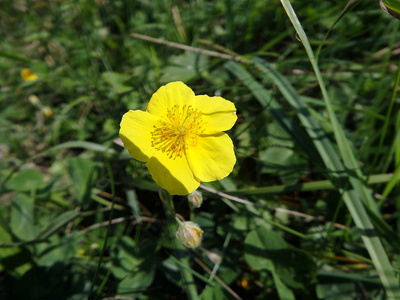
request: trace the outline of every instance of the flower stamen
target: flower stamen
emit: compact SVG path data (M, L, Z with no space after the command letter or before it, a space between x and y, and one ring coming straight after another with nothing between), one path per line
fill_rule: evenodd
M166 118L160 119L151 134L152 138L151 137L152 146L157 150L167 153L169 158L175 159L177 157L182 157L184 151L190 147L196 146L197 142L197 137L205 130L201 128L203 124L200 112L191 106L184 105L181 107L178 105L174 105L173 109L168 109L167 112Z

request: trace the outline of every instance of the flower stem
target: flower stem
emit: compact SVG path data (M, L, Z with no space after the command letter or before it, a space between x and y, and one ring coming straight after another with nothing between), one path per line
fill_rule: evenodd
M176 215L174 211L173 206L172 196L167 193L164 194L165 198L163 196L161 189L160 189L159 193L161 201L166 209L165 210L168 223L167 228L169 232L172 239L173 248L175 248L174 255L180 263L178 265L184 284L186 290L188 295L188 299L194 300L198 299L198 294L197 290L191 270L190 263L190 257L188 249L183 246L175 237L176 227L174 220L181 224L182 222Z

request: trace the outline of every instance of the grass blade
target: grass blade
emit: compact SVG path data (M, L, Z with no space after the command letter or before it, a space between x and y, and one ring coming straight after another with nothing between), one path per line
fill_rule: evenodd
M349 211L353 218L355 223L364 233L362 238L377 271L381 281L386 290L388 299L396 299L400 298L400 294L399 283L395 276L387 255L378 236L376 234L371 221L368 216L360 199L366 199L365 203L375 203L366 186L362 180L362 172L359 168L353 152L337 119L318 66L306 34L303 29L289 0L280 0L301 41L306 51L317 78L331 123L333 128L334 134L344 166L348 172L348 179L353 189L349 190L350 187L339 186L343 192L343 197ZM371 209L375 206L368 206Z

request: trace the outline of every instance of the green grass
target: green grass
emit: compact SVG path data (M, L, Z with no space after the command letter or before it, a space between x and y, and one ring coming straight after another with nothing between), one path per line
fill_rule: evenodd
M0 299L185 299L399 299L400 204L398 180L400 172L399 103L397 92L400 76L398 59L399 21L381 9L378 2L356 1L345 11L345 3L328 1L315 3L303 0L290 2L240 0L196 1L52 1L7 1L0 12L0 72L0 222ZM116 142L122 115L130 109L144 109L151 96L161 85L174 80L185 81L197 94L220 95L234 102L238 110L238 123L228 132L234 142L237 162L231 175L222 181L205 184L203 206L197 209L190 208L186 197L174 197L172 207L184 218L198 223L204 231L202 246L188 251L174 238L177 224L162 203L158 189L143 163L134 160ZM157 43L131 37L132 32L171 42L220 53L186 51L167 43ZM24 81L19 74L23 68L31 68L40 77L35 81Z

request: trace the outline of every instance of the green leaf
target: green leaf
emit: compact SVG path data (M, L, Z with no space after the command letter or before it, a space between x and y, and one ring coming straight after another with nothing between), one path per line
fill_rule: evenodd
M0 271L5 271L9 272L14 275L20 276L24 273L31 268L31 254L25 249L18 248L2 248L0 252L0 260L1 262L0 267ZM13 238L10 232L0 225L0 244L11 243Z
M172 56L169 61L170 65L164 68L163 69L161 78L161 82L165 83L173 81L182 81L186 82L199 75L198 74L206 69L208 65L208 56L200 54L187 51L182 55L176 56Z
M317 269L312 257L305 252L295 249L288 248L282 237L277 233L271 230L266 229L263 227L259 227L248 234L245 240L245 253L244 257L249 266L257 270L267 270L272 272L278 292L280 287L282 293L287 294L287 286L293 289L300 289L307 292L307 289L316 277ZM275 280L279 277L279 281Z
M10 219L10 228L13 234L21 240L25 241L34 239L36 235L36 229L34 225L34 198L29 197L24 194L18 193L12 200L12 207Z
M274 268L273 263L267 255L267 250L276 250L285 249L286 245L284 241L281 236L272 230L268 230L262 227L260 227L255 230L253 230L246 236L245 243L245 252L244 257L247 264L251 267L257 270L267 270L272 271Z
M285 285L281 280L281 279L273 269L272 272L273 277L275 285L276 288L280 299L289 300L295 300L295 296L291 290L287 287Z
M134 88L131 86L126 85L126 83L132 78L128 75L122 74L114 72L103 72L101 76L103 80L107 83L112 87L112 91L117 94L123 94L129 92Z
M126 236L124 236L116 241L112 249L111 257L113 265L111 269L114 276L120 280L118 287L118 293L126 295L133 295L137 292L144 290L152 283L155 273L154 266L155 246L151 241L147 240L142 241L140 244L136 244L134 240Z
M41 266L45 266L50 267L57 263L69 264L71 258L75 256L79 248L79 240L85 238L80 234L74 234L76 235L71 235L60 238L58 235L52 235L49 242L37 244L36 247L38 253L38 257L37 264Z
M285 184L290 185L295 184L298 180L299 177L303 176L308 168L307 161L304 159L294 151L290 149L279 147L271 147L261 153L260 158L261 161L266 164L261 170L267 173L277 173Z
M267 270L271 272L273 276L275 286L280 298L280 299L295 300L294 296L292 292L282 281L275 268L274 261L267 255L268 251L281 251L287 247L284 241L279 234L271 230L268 230L260 226L259 228L250 232L245 239L245 252L244 257L247 264L256 270Z
M68 169L70 175L72 179L74 192L76 200L79 204L83 205L87 203L90 199L90 185L92 176L94 169L94 163L90 160L84 158L78 157L73 157L68 160L69 164Z
M0 244L0 247L4 248L11 247L16 247L24 245L40 243L43 242L52 235L60 230L68 223L80 215L77 211L70 211L62 214L52 221L46 228L46 229L41 232L34 238L30 234L30 239L26 240L22 242Z
M68 223L72 221L77 217L79 216L79 212L75 211L68 211L63 213L50 222L47 226L47 227L35 238L39 240L44 240L48 238L52 235L60 230L65 227Z
M199 297L200 300L219 300L230 299L226 297L223 291L219 287L215 286L211 286L207 285Z
M300 289L307 292L307 289L313 282L316 278L317 272L317 268L315 263L312 257L306 253L300 250L296 249L283 249L278 251L274 251L269 254L274 263L276 271L279 276L285 284L293 289Z
M43 174L39 171L35 169L26 169L17 173L7 182L6 187L11 190L19 192L29 192L37 190L43 188Z

